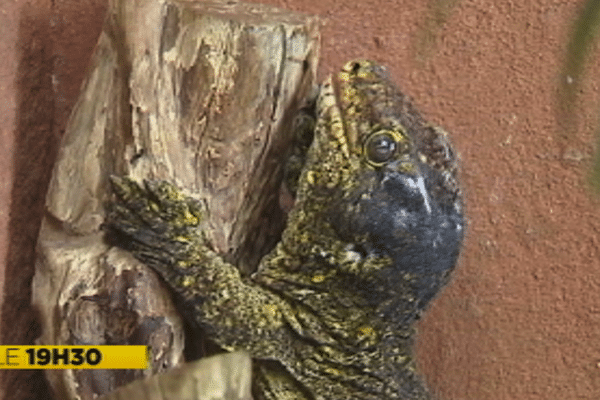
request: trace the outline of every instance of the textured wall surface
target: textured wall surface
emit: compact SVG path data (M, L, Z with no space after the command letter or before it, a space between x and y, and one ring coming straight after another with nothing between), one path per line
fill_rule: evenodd
M427 118L450 130L461 155L470 225L464 254L454 282L438 299L420 325L419 352L422 367L442 399L546 400L600 399L600 201L591 199L585 187L593 146L592 130L600 101L599 76L587 80L582 91L578 134L567 138L558 131L555 114L557 79L569 27L582 2L547 0L532 2L461 0L437 38L435 49L423 64L414 61L415 38L426 17L428 1L388 0L345 2L330 0L273 0L268 3L321 16L324 21L320 78L354 57L372 58L387 65L399 86L412 96ZM33 270L33 251L52 162L70 110L73 105L102 24L106 0L7 0L0 2L0 238L0 285L4 294L0 303L0 344L28 343L38 334L29 305L29 285ZM43 399L44 384L38 373L24 372L1 373L0 399ZM597 72L600 61L597 55L592 64Z

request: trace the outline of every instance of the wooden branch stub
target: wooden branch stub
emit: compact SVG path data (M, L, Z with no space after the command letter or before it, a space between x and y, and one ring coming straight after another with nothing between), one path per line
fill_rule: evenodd
M93 58L91 68L69 122L46 199L47 211L40 231L32 300L39 311L43 331L39 344L147 344L152 346L152 367L146 371L49 370L47 376L59 399L91 399L138 377L165 370L182 363L183 325L166 288L152 272L121 250L106 245L99 227L104 218L104 204L110 196L108 178L111 174L128 175L139 180L150 178L170 180L207 205L208 215L205 225L210 242L216 251L248 273L275 242L282 226L282 215L277 205L282 161L290 141L289 120L313 86L318 54L318 26L313 18L262 5L231 2L168 0L113 0L109 6L108 15Z
M166 373L130 383L96 400L179 400L183 399L206 400L251 400L251 361L248 354L241 352L233 352L214 356L197 361L191 362L171 370Z

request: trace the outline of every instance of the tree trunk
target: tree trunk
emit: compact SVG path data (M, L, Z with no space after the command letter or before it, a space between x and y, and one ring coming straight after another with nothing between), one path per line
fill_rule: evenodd
M213 248L248 274L276 241L284 224L278 203L282 161L291 140L290 120L313 86L318 55L318 27L315 19L266 6L233 2L168 0L112 0L89 73L67 127L46 200L46 212L39 235L32 301L39 311L43 332L38 344L143 344L151 346L153 358L149 370L48 370L47 376L58 399L91 399L135 379L168 369L183 362L184 325L172 302L171 295L155 274L123 251L105 244L100 227L104 217L104 204L110 195L108 179L110 174L169 180L206 204L208 211L207 232ZM189 344L198 338L188 338Z

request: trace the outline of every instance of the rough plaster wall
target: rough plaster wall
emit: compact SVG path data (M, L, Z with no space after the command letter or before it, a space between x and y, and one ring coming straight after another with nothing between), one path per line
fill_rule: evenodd
M442 399L547 400L600 399L600 202L589 197L584 187L593 146L592 129L600 101L598 76L587 81L583 93L578 136L566 139L558 134L554 115L557 75L569 25L582 2L547 0L533 2L462 0L438 38L436 52L423 64L414 63L412 38L423 23L427 1L387 0L348 2L329 0L273 0L268 3L323 16L321 78L350 58L365 57L384 62L400 86L413 97L425 115L451 132L462 157L470 224L465 251L454 282L435 303L420 325L419 351L422 367ZM44 0L3 0L0 4L0 196L0 286L6 289L1 307L0 344L26 343L34 337L37 329L28 311L28 286L32 273L32 253L53 157L101 26L106 1ZM7 399L44 399L38 373L1 374ZM599 57L592 65L598 71Z

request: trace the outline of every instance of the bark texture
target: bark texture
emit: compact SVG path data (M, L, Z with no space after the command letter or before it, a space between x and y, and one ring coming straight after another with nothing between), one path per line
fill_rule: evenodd
M148 371L49 370L47 377L58 399L91 399L137 378L168 369L183 362L184 328L170 295L155 274L122 251L105 244L100 227L104 217L104 204L110 195L108 178L111 174L128 175L139 180L147 178L170 180L206 204L208 212L205 227L214 249L248 273L278 238L284 220L277 203L282 161L291 138L289 128L291 117L313 86L318 52L317 22L312 18L264 6L233 2L165 0L115 0L110 3L107 18L78 101L70 117L46 199L46 211L38 239L36 269L33 285L33 304L38 310L43 331L38 344L146 344L152 347L152 366Z

